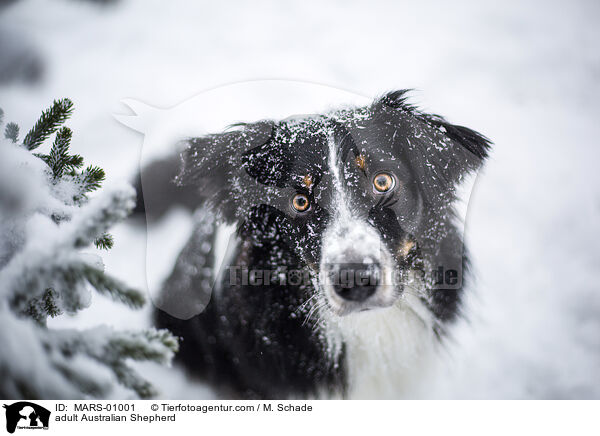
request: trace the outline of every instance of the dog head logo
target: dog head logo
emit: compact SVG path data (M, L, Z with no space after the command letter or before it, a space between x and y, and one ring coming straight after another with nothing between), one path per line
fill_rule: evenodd
M415 289L440 290L431 294L416 296L422 300L432 300L441 314L462 284L462 271L465 260L462 243L467 202L478 170L487 154L488 140L470 129L450 123L438 116L425 114L406 102L405 91L391 92L375 100L327 86L287 81L257 81L230 85L208 91L166 111L132 100L124 101L136 114L117 116L118 121L145 134L141 155L140 190L148 224L146 262L150 295L155 305L178 319L188 319L202 312L213 293L222 285L224 260L235 256L238 235L256 246L264 246L262 239L270 237L269 244L282 243L308 276L316 297L339 315L398 304L401 295ZM195 221L177 216L177 208L195 210L204 200L211 208L199 208ZM220 245L218 236L212 245L205 241L228 225L231 231ZM229 268L229 280L238 280ZM169 287L162 286L166 276Z
M43 407L31 402L22 401L8 405L4 405L6 417L6 428L9 433L14 433L16 429L48 429L50 416L51 412Z

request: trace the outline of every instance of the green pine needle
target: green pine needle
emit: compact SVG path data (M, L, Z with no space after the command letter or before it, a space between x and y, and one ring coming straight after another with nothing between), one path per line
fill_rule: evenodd
M159 329L159 330L152 328L144 331L144 335L149 342L158 342L162 344L169 349L174 352L179 352L179 342L178 338L173 335L169 330L165 329Z
M101 237L97 238L94 242L95 246L99 249L109 250L110 249L114 246L114 239L112 235L107 233L104 233Z
M47 164L49 165L49 156L44 154L38 153L31 153L35 156L42 160Z
M134 391L141 399L148 399L157 395L157 392L150 383L142 378L134 371L122 362L113 364L113 370L119 382L124 386Z
M82 191L85 193L93 191L100 188L101 184L105 178L105 174L104 170L96 166L92 166L90 165L81 173Z
M51 317L55 317L61 314L60 309L56 306L55 301L58 295L52 288L48 288L44 294L42 298L43 306L45 313Z
M69 160L67 166L67 170L70 172L80 168L83 166L83 157L79 155L71 155L73 156L69 156Z
M109 296L115 300L118 300L132 308L141 308L145 303L145 299L143 294L136 290L128 287L118 280L104 274L104 272L89 265L82 265L82 273L84 278L97 292Z
M68 153L70 143L72 136L72 131L67 127L62 127L58 132L51 148L47 163L50 167L53 173L54 179L59 179L63 176L64 171L70 164L71 158Z
M44 293L40 298L33 298L29 301L27 310L24 312L41 325L45 325L47 317L56 317L62 313L60 309L56 306L55 300L59 295L51 288L47 288Z
M57 130L59 126L67 120L71 116L73 109L73 104L71 100L64 98L66 99L55 100L52 107L42 112L42 114L32 129L27 134L23 142L24 146L29 150L32 150L40 146L43 142L46 139Z
M18 142L19 131L19 127L16 123L12 122L11 122L6 125L5 132L5 138L6 138L10 140L14 143Z
M3 112L2 108L0 108L0 125L2 124L4 116L4 110Z

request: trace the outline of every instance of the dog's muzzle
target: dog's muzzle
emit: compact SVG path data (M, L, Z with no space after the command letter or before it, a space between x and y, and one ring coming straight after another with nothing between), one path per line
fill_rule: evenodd
M390 306L395 303L401 291L396 286L393 279L394 275L395 263L389 251L382 242L378 232L371 225L359 220L352 220L342 224L337 223L325 232L323 244L319 278L322 291L331 310L338 315L344 315L365 310Z
M329 271L329 278L334 291L338 296L344 300L358 302L363 302L373 295L377 290L381 282L381 268L378 261L373 263L362 263L336 264L332 265Z

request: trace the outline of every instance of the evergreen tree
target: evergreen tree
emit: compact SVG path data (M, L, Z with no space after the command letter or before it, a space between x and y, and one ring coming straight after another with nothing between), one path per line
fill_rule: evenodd
M58 100L45 111L20 142L18 124L8 123L5 129L5 138L0 145L0 350L0 396L4 398L78 398L108 396L117 382L143 399L155 395L154 388L127 364L127 360L147 360L169 364L178 346L176 339L166 330L118 331L105 327L83 330L67 330L48 328L46 319L66 313L75 313L89 305L91 290L104 294L135 309L146 303L143 295L120 281L106 274L100 257L81 250L93 244L100 249L110 249L114 243L108 228L126 217L135 205L135 192L128 186L89 198L89 194L99 189L105 177L104 170L94 166L85 167L82 156L70 153L72 131L63 125L72 113L73 105L69 99ZM51 135L55 135L47 154L39 152L40 148ZM0 110L0 123L5 114Z

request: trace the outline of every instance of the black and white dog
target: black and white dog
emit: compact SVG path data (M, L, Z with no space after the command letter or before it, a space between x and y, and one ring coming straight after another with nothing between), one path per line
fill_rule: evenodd
M199 314L184 320L158 309L155 323L183 338L178 358L191 372L211 384L223 396L233 398L390 398L406 395L414 388L448 325L459 313L467 259L453 207L457 187L467 174L479 169L488 152L490 141L470 129L451 124L438 116L424 114L406 102L406 91L389 93L366 107L344 109L330 113L237 125L225 132L188 140L180 159L159 162L144 169L161 200L157 213L176 203L202 209L195 230L164 287L160 307L169 307L169 298L181 300L181 295L203 296ZM235 225L237 230L225 258L225 268L215 268L214 254L219 224Z

